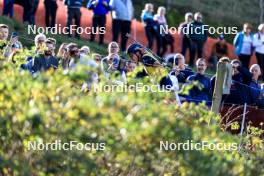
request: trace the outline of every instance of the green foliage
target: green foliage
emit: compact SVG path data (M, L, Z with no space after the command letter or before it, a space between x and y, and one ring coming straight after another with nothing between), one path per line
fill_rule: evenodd
M160 151L160 141L183 142L190 140L197 142L205 141L223 143L240 142L239 137L223 132L218 124L207 125L210 118L216 118L216 115L209 111L206 106L185 103L181 108L169 101L172 96L168 93L153 93L135 92L123 93L114 91L110 93L92 91L85 93L80 91L81 84L90 77L83 71L66 71L60 70L56 72L52 71L33 77L27 72L18 70L16 67L4 62L0 67L1 76L0 81L0 146L0 172L4 175L130 175L163 175L167 174L178 175L241 175L264 174L262 165L264 156L261 150L263 146L257 137L252 137L244 140L245 145L253 139L254 151L244 148L243 153L235 151L212 151L208 150L200 151ZM27 145L29 141L53 142L58 139L63 142L76 141L84 143L89 142L106 142L106 151L36 151L28 150Z

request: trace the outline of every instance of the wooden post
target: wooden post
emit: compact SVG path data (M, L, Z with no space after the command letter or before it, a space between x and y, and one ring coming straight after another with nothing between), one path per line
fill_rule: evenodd
M241 127L240 135L242 135L243 134L245 121L246 115L247 103L244 104L243 117Z
M219 113L222 97L223 91L223 87L227 71L226 64L227 63L222 62L218 62L217 69L216 79L215 84L213 96L213 101L212 105L211 110L212 111L218 114Z

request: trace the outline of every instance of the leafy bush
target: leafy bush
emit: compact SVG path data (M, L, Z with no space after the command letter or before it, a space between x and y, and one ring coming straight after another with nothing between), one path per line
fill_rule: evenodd
M190 140L197 142L205 141L222 143L241 142L238 136L233 136L222 131L218 124L207 124L210 118L219 119L203 105L184 104L181 108L170 102L172 95L168 93L155 93L133 92L125 93L114 91L110 93L89 91L85 93L80 91L81 84L90 77L82 70L74 72L60 70L56 72L52 71L33 77L27 72L18 70L16 67L4 62L0 67L1 76L0 81L0 146L0 174L5 175L243 175L259 175L264 174L262 165L264 160L263 149L263 145L259 139L255 137L249 139L245 138L242 144L251 144L250 147L243 147L244 152L230 151L193 150L189 151L160 151L160 141L183 142ZM49 151L38 151L28 150L28 141L51 142L56 140L66 142L74 140L82 143L91 142L106 142L106 151Z

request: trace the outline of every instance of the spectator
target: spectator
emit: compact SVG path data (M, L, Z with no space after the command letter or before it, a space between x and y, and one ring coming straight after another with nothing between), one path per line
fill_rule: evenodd
M111 42L108 46L108 56L102 59L101 63L102 71L105 73L106 77L109 77L109 73L114 73L112 72L118 71L119 63L121 58L120 57L118 53L119 53L119 47L117 43L115 42Z
M207 67L206 60L202 58L201 58L196 61L197 74L196 72L196 74L189 77L186 79L190 82L192 82L196 81L201 84L202 87L200 88L196 86L198 85L193 85L193 87L190 91L188 96L186 97L188 101L199 103L205 100L208 105L211 100L211 98L210 94L211 90L210 77L209 79L206 75L205 77L205 72Z
M10 40L4 49L4 54L3 54L5 58L9 58L7 59L12 60L13 64L15 62L14 57L13 57L17 51L23 48L23 47L20 41L19 40L18 33L14 32L11 35Z
M166 89L170 87L170 88L173 87L173 79L177 78L177 85L180 83L186 83L187 78L192 75L194 75L193 71L185 65L185 59L183 55L178 53L172 57L168 57L166 62L168 67L170 68L170 72L168 76L164 77L161 81L161 86L165 87ZM170 77L173 76L175 77Z
M264 24L260 24L258 28L259 32L254 35L254 45L257 59L258 65L259 65L262 72L264 71ZM264 76L262 74L262 80L264 80Z
M157 42L157 55L161 56L161 45L162 39L160 33L159 34L158 24L155 20L154 22L154 17L152 13L153 13L153 4L149 3L148 2L145 6L145 8L142 12L142 16L141 14L142 21L145 27L145 33L147 37L148 41L148 48L152 49L153 47L153 42L155 38Z
M137 66L134 62L129 61L127 62L126 63L126 73L129 74L133 72L135 70Z
M9 27L5 24L0 24L0 49L2 50L6 47L7 43L7 41L9 34Z
M170 34L168 30L164 31L163 29L167 29L167 23L166 16L165 18L166 11L165 7L159 7L156 15L154 15L154 19L158 24L159 25L158 32L159 32L161 36L162 46L161 56L163 56L167 51L167 46L169 45L171 48L171 53L175 52L174 51L174 39L172 35Z
M182 49L181 52L184 57L186 56L186 50L189 49L190 53L191 54L195 53L190 51L194 48L190 47L193 45L191 45L191 41L188 35L187 34L186 30L187 30L189 25L193 20L193 14L189 12L185 14L185 20L184 22L180 24L179 29L180 29L179 32L181 36L182 42L182 47L181 45ZM194 58L196 56L190 56L190 58Z
M90 48L87 46L82 46L80 50L80 64L84 65L85 66L94 67L92 68L97 68L98 66L97 62L91 58L90 53Z
M253 34L251 33L252 29L252 25L248 23L245 23L243 27L243 31L242 31L238 33L237 34L234 39L235 51L236 55L238 56L240 61L241 61L243 67L248 68L249 68L250 60L253 53Z
M106 15L111 9L110 5L109 4L110 0L90 0L87 6L89 8L87 9L93 10L93 26L92 26L94 30L99 27L100 28L106 28ZM99 39L99 43L101 46L104 42L104 33L101 33ZM94 42L95 35L92 31L90 41ZM102 31L97 29L96 31L100 31L100 32Z
M228 55L228 46L226 40L225 42L225 38L223 34L222 33L219 37L217 42L213 44L212 49L211 58L210 56L210 61L211 67L215 70L216 70L217 62L218 62L220 58L225 57L229 56Z
M251 66L250 71L252 75L252 80L250 84L250 99L251 99L250 103L253 104L258 104L260 100L260 96L262 92L263 94L263 90L261 90L261 87L259 83L259 78L261 75L261 70L259 65L257 64L255 64Z
M57 5L57 0L45 0L44 3L46 12L45 15L45 22L47 27L54 27L56 22L56 15L58 6Z
M67 26L69 30L66 32L68 32L68 36L71 37L72 35L72 31L69 31L71 27L73 20L75 21L76 28L78 28L80 27L81 17L81 12L80 8L82 7L83 0L65 0L65 3L67 7L67 14L68 12L67 19ZM80 33L79 35L76 31L75 37L78 39L80 38Z
M80 50L80 54L87 56L91 55L90 54L90 48L87 46L82 46Z
M95 53L91 55L93 56L92 57L95 62L99 65L101 64L102 56L100 54L96 53Z
M60 65L61 65L63 69L68 69L69 67L70 60L71 60L70 55L70 51L74 45L75 46L77 47L77 45L73 43L70 43L65 46L65 51L63 53L62 57L60 61Z
M243 104L245 103L250 104L249 89L248 85L249 86L252 80L252 75L247 68L243 67L240 61L236 59L231 62L233 69L232 78L232 82L230 90L230 94L225 98L225 103L236 104Z
M188 35L190 39L192 47L190 55L190 61L189 65L192 66L194 62L196 54L198 55L198 58L202 58L203 56L203 49L204 45L207 40L208 35L206 31L202 29L207 29L207 26L202 22L203 18L201 13L200 12L196 12L194 16L194 21L190 23L189 28L191 30L187 31L191 33L188 34ZM196 30L198 32L195 32ZM193 32L190 31L195 31Z
M52 55L55 56L55 50L57 42L56 39L52 38L47 38L46 40L51 43L54 44L54 49L52 51Z
M43 54L41 53L34 57L32 69L32 73L36 73L36 72L49 70L50 68L57 69L58 67L58 62L57 58L54 56L54 52L55 50L56 44L55 44L53 39L47 39L45 42L45 44L46 46Z
M44 48L45 50L45 46L46 36L43 34L42 33L38 34L35 38L35 53L38 54L39 52L43 52Z
M177 76L178 82L181 83L186 83L187 79L189 76L194 75L194 73L190 68L189 69L185 63L185 59L183 55L179 53L178 53L172 58L171 58L167 61L172 69L172 71L171 75L173 75Z
M46 37L45 35L41 33L41 34L36 35L34 40L35 42L35 46L34 51L36 55L43 55L44 53L44 51L46 47L45 40L46 42ZM25 70L30 70L28 71L33 72L32 68L33 68L34 61L34 57L32 56L30 56L26 58L26 64L22 64L21 67L21 68Z
M134 10L133 5L131 0L110 0L110 5L112 8L112 14L113 22L112 20L113 41L118 42L119 37L121 34L121 51L124 52L126 51L126 47L127 41L128 39L127 34L130 34L131 28L131 23L133 16Z
M72 43L70 43L67 47L67 51L69 56L68 61L69 61L68 66L69 69L75 69L80 60L80 51L77 45L78 44Z
M65 54L67 50L67 45L69 44L65 43L62 43L60 46L56 56L58 59L60 63Z
M16 0L4 0L3 15L8 16L11 18L13 18L14 12L14 1Z

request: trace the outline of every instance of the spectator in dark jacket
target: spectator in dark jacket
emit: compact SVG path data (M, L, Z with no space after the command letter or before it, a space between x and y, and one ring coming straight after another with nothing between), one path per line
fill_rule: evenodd
M97 28L104 28L103 31L106 31L106 15L111 9L111 8L109 4L110 0L90 0L87 6L89 8L87 9L93 10L93 31ZM97 29L99 30L95 30L100 32L99 44L103 44L104 42L104 33L100 31L102 30L100 29L101 30ZM90 41L94 41L95 35L92 31Z
M54 40L50 39L47 39L45 43L46 45L46 50L45 48L44 53L40 53L34 58L31 72L34 73L41 71L45 71L51 69L49 68L57 69L58 67L58 59L53 55L55 55L54 51L55 49L55 45Z
M206 60L202 58L201 58L196 61L197 72L196 74L191 76L186 79L190 82L194 82L196 81L201 84L201 88L197 87L197 85L193 85L193 88L189 91L189 95L186 97L187 101L198 103L203 102L201 101L206 101L207 104L210 104L211 98L210 93L211 89L210 78L209 79L206 75L205 77L205 72L207 67Z
M189 69L185 63L185 59L183 55L179 53L177 53L173 58L169 58L167 62L168 64L172 69L172 72L174 72L170 74L175 75L176 75L179 83L186 83L188 77L195 74L194 73L190 68Z
M133 5L132 0L110 0L110 5L112 9L112 23L113 41L118 42L119 37L121 34L121 51L124 52L126 51L126 46L128 38L126 35L126 34L130 34L131 28L131 22L133 18L134 9Z
M193 49L191 46L191 42L187 32L188 26L193 20L193 14L189 12L185 14L185 20L184 22L180 24L179 28L179 32L181 36L182 46L181 46L182 48L181 53L185 58L186 54L186 50L189 49L191 55L192 54L195 52L191 52L191 49ZM190 56L190 58L194 58L196 56Z
M44 49L46 45L45 46L46 37L45 35L41 33L41 34L36 35L34 40L35 42L35 51L34 51L37 56L39 53L43 53L43 49ZM26 58L26 64L22 64L21 67L21 68L25 70L29 70L32 73L33 72L32 69L34 61L34 57L32 56L30 56Z
M46 12L45 17L45 22L47 27L54 27L56 22L56 16L58 5L57 7L57 3L56 1L58 0L45 0L44 3Z
M202 22L203 18L201 13L200 12L196 12L194 16L194 20L189 26L189 33L188 35L190 39L192 48L190 52L190 61L189 65L192 66L194 62L196 54L197 54L198 58L202 58L203 56L203 49L204 45L207 40L208 36L207 30L207 26ZM204 29L206 30L203 30Z
M8 16L12 18L14 14L14 0L4 0L3 15Z
M254 105L258 104L258 101L260 101L260 96L262 92L263 94L263 90L261 90L261 85L259 83L259 78L261 75L261 70L259 65L257 64L255 64L251 66L250 71L252 74L252 80L250 84L250 99L251 99L250 103Z
M71 26L73 22L74 19L76 27L77 28L81 27L80 26L81 18L81 12L80 8L82 7L83 0L65 0L65 3L67 7L67 14L68 12L67 21L67 26L69 30L68 32L68 36L71 37L73 31L70 31ZM80 38L80 33L79 35L76 31L75 37L78 39Z
M169 87L167 86L172 87L173 85L173 80L171 80L171 76L176 76L177 79L179 84L183 84L186 83L188 77L195 74L194 73L190 68L189 69L185 63L185 59L183 55L179 53L176 53L174 57L170 57L166 59L167 66L171 69L169 75L163 78L162 79L160 83L162 85L160 86Z
M230 94L224 99L225 103L236 104L242 104L246 103L249 104L250 102L249 91L250 91L248 86L249 86L252 80L252 75L247 68L243 67L240 61L238 60L234 60L231 62L233 69L232 82L230 90Z
M220 58L224 57L228 57L228 46L226 40L225 42L225 38L223 34L222 33L219 37L217 42L213 44L212 49L210 60L210 64L212 65L210 65L215 71L217 63L218 62Z

